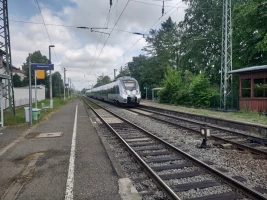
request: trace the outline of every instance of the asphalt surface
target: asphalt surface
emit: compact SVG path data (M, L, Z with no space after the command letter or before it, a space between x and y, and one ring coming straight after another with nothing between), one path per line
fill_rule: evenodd
M96 131L94 128L82 102L77 99L61 108L47 120L30 129L26 126L11 128L7 128L0 130L0 157L0 199L12 199L26 200L33 199L49 199L53 200L58 199L65 199L66 191L69 190L73 193L73 199L102 199L100 200L120 199L118 182L119 178L114 171L111 163ZM66 187L69 175L70 157L71 150L73 147L73 138L76 107L78 105L76 138L74 168L73 178L70 179L73 184L73 189ZM63 135L58 137L53 137L35 138L42 133L63 133Z

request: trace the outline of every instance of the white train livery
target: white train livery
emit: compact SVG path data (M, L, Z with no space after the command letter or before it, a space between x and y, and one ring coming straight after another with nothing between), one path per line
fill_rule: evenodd
M90 97L111 102L117 105L134 106L140 105L139 104L141 100L141 94L140 89L138 83L134 78L130 77L120 77L115 81L111 83L94 88L91 89L86 91L86 96Z

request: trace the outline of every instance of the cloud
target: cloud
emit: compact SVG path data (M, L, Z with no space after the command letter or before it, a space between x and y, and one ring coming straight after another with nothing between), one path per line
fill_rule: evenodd
M50 1L40 4L44 20L46 24L66 25L64 26L58 26L46 25L52 43L56 46L52 51L52 62L55 63L55 70L59 70L63 77L63 66L67 69L67 76L73 80L72 83L77 86L76 88L81 89L88 86L89 79L91 84L95 84L97 76L104 74L113 77L114 69L118 69L131 60L133 56L137 56L142 53L141 49L146 45L145 39L128 32L137 32L144 33L148 31L157 20L159 24L169 16L170 12L160 20L161 14L161 7L149 5L132 1L129 2L121 17L120 16L128 0L113 0L113 6L109 13L109 1L71 0L65 5L60 8L55 9L53 5L56 2ZM12 22L10 25L13 65L20 67L25 62L27 55L39 49L43 55L48 56L48 48L50 42L44 25L40 24L16 23ZM39 12L29 13L29 16L18 16L15 11L11 6L9 14L16 19L21 19L36 23L42 23L43 21ZM70 28L66 26L107 27L110 29L94 29L97 31L110 33L115 23L119 19L111 35L103 34L85 29ZM183 19L184 13L183 9L173 10L172 19L177 22ZM174 0L170 2L165 2L166 8L166 12L171 8L166 6L173 6L179 2L179 0ZM161 2L151 1L142 1L154 4L161 5ZM105 49L102 47L106 41ZM34 4L34 2L29 2L29 4ZM21 1L20 4L25 4ZM61 1L60 5L64 4Z

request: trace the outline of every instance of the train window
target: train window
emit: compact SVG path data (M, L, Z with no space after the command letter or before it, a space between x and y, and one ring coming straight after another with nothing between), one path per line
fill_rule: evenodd
M132 90L136 89L136 85L134 81L129 80L127 81L123 81L125 89L128 90Z
M263 79L254 79L254 97L262 98L267 96L267 85L265 81L266 81L266 80L262 78Z
M119 94L119 87L117 85L115 88L115 94Z
M245 98L250 98L251 96L251 79L245 79L243 80L242 81L242 97Z

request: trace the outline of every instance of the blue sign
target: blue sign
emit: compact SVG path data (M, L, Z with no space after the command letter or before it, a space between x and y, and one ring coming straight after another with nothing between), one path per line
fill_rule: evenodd
M31 65L31 69L34 70L54 70L54 64L48 64L36 63L32 63Z
M69 84L65 84L65 86L69 86Z

